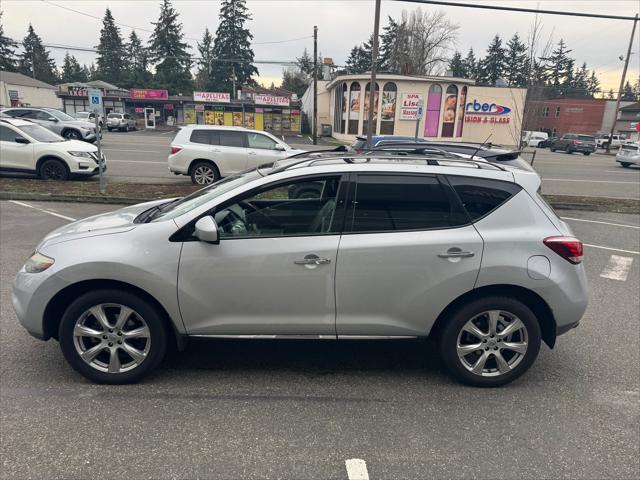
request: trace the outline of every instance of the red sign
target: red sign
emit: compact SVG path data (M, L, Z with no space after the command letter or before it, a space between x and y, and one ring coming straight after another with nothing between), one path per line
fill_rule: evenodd
M130 92L131 98L136 99L155 99L164 100L168 99L168 90L152 89L131 89Z
M479 123L502 124L506 124L510 123L510 117L500 117L472 115L466 115L464 119L465 123Z
M266 105L285 106L290 106L290 99L287 97L283 97L267 95L255 95L254 100L256 104Z
M193 92L193 100L201 102L213 102L230 103L230 94L222 92Z
M204 105L195 105L195 110L198 111L203 111L205 110Z
M140 107L136 107L135 109L135 113L144 113L144 108Z
M172 110L174 109L174 105L172 104L164 104L164 106L163 106L165 110Z

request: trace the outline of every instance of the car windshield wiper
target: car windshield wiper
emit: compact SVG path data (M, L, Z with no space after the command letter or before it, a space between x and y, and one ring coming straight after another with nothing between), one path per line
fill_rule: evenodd
M178 198L163 204L154 206L143 212L135 219L134 223L148 223L157 217L161 213L163 213L168 210L169 207L177 202L182 199L182 197Z

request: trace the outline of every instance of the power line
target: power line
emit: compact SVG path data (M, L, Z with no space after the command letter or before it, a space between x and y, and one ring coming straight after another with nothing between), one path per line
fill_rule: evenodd
M635 17L615 15L610 15L562 11L552 10L544 10L527 8L499 6L493 5L483 5L472 3L467 3L433 0L394 0L413 3L432 4L436 5L469 8L518 12L555 15L570 16L594 18L607 19L635 21Z

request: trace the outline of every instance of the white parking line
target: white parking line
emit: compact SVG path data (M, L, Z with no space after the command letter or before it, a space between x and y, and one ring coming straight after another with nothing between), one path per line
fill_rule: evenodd
M620 281L626 281L633 261L633 257L627 257L616 255L612 255L600 275L600 277Z
M113 152L119 152L140 153L163 153L157 150L152 151L148 150L133 150L119 149L105 148L102 150Z
M584 243L583 246L593 248L619 252L627 253L636 255L640 255L640 251L637 251L627 250L615 248Z
M148 164L158 164L167 166L167 162L150 161L142 160L126 160L112 159L108 159L106 164L113 163L127 163Z
M560 217L561 219L566 220L591 223L608 225L612 226L630 228L636 229L640 229L640 226L631 225L627 224L621 224L602 221L583 219L568 217Z
M77 219L75 218L66 216L49 210L43 209L18 201L10 200L9 203L12 203L21 206L29 208L60 218L70 221L74 221Z
M365 461L361 459L349 459L345 461L348 478L350 480L369 480L369 477Z

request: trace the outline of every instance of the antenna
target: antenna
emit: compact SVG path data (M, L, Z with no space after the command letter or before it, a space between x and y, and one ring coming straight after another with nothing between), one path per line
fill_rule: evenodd
M483 143L481 143L478 147L473 153L471 157L472 160L473 158L476 154L483 146L487 144L488 140L491 138L492 134L493 133L490 133Z

